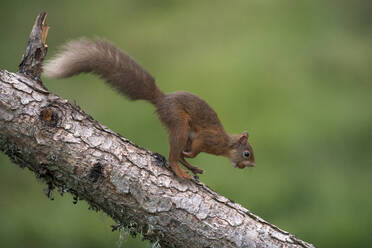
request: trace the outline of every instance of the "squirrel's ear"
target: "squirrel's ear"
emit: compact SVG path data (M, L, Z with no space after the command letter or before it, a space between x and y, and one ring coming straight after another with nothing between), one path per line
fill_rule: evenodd
M247 143L248 139L248 131L247 133L246 131L242 133L239 139L239 143L245 145Z

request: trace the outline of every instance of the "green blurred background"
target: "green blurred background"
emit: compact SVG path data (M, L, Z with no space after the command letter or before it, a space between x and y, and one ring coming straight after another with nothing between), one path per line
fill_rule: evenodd
M201 180L221 194L241 204L268 221L319 247L372 247L372 196L372 160L371 156L372 138L371 86L372 76L372 1L321 0L288 1L282 0L200 1L143 0L123 1L0 1L0 69L16 71L35 17L42 9L49 13L47 21L51 27L48 37L49 57L56 53L58 46L69 40L82 36L93 37L105 37L125 50L154 75L160 88L166 92L181 90L192 92L206 100L217 112L228 131L237 133L247 130L255 150L257 166L251 169L235 170L225 158L202 154L191 161L205 170ZM3 247L118 247L120 242L119 232L111 232L112 221L103 214L90 211L84 202L73 205L71 196L55 197L55 201L49 201L42 191L45 186L35 178L33 174L11 163L5 155L0 154L0 238ZM128 102L94 76L83 75L65 80L44 80L45 85L54 93L77 103L88 113L104 124L138 144L164 155L168 153L167 135L155 116L153 107L145 102ZM121 247L149 247L149 243L125 236Z

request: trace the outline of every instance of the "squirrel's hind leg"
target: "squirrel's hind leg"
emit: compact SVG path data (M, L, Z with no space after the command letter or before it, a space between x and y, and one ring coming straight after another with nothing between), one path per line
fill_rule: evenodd
M172 169L177 176L184 179L191 179L191 175L186 171L180 167L178 163L180 160L181 155L182 157L182 153L185 148L186 147L190 128L185 118L181 118L177 120L184 120L182 121L178 121L177 123L173 123L169 127L169 138L170 146L169 161L172 168Z

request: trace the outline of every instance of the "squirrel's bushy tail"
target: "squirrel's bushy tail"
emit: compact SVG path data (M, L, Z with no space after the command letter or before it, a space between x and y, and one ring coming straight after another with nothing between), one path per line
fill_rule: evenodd
M46 63L43 68L46 76L52 78L63 78L72 76L83 72L87 73L90 72L98 75L103 78L106 82L132 100L142 99L147 100L156 105L164 96L164 93L160 91L156 85L153 77L130 57L126 54L107 41L100 39L94 41L83 38L78 40L68 42L57 55Z

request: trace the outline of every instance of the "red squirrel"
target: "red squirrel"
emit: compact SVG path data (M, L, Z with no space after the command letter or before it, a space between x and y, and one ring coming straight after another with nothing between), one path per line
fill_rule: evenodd
M56 56L46 63L43 69L46 76L52 78L66 78L83 72L96 74L118 91L131 100L146 100L154 105L159 119L168 130L170 147L169 156L169 161L172 169L177 176L183 179L190 179L191 175L179 166L179 162L196 174L204 171L188 163L185 158L193 158L201 152L228 157L236 168L255 167L255 160L252 147L248 141L248 132L236 135L227 134L215 111L203 100L197 96L187 92L176 92L169 94L163 93L157 86L153 77L130 57L109 42L99 39L93 41L83 38L82 39L68 42Z

